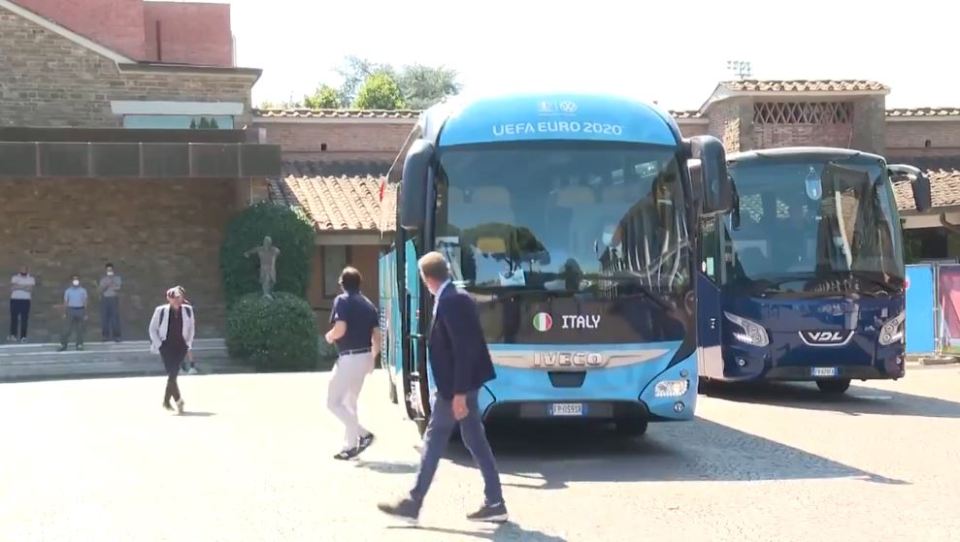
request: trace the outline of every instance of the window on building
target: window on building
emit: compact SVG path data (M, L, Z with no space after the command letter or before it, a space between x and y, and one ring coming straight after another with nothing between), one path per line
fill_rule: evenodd
M341 271L349 264L349 247L342 245L328 245L323 247L323 260L322 264L323 278L323 295L326 297L334 297L340 293L339 278Z
M123 116L123 127L130 129L234 129L234 117L227 115L183 115L136 114Z

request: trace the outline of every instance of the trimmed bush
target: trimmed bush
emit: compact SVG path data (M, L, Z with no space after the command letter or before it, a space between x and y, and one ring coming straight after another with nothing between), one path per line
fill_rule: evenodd
M264 297L260 294L248 294L233 304L228 312L227 318L226 339L228 352L231 357L252 362L258 372L316 370L319 356L317 323L310 305L303 299L285 292L275 292L272 299Z
M248 208L231 221L227 228L220 255L222 281L228 306L236 302L244 295L262 291L259 279L259 258L254 254L244 258L245 251L261 245L265 236L271 236L274 245L281 250L276 263L277 281L273 288L273 292L286 292L304 298L310 279L312 258L315 250L313 225L306 216L287 207L269 202L263 202Z

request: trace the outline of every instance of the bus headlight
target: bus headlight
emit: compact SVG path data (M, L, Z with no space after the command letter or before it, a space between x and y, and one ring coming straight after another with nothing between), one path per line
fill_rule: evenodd
M659 398L670 397L677 397L682 396L687 392L689 385L689 381L685 379L683 380L667 380L658 382L655 387L655 397Z
M733 335L737 340L745 344L761 347L769 345L769 338L764 328L760 324L725 311L724 314L729 321L741 328L742 332L734 332Z
M901 312L901 313L884 324L880 331L879 343L884 346L887 346L903 340L904 336L904 331L903 326L905 319L905 312Z

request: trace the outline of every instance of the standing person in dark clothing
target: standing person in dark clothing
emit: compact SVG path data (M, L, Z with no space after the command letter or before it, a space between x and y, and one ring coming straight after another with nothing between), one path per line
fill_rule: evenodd
M359 271L352 267L345 267L341 274L339 282L343 293L335 299L330 320L332 327L325 335L327 343L337 343L338 357L328 389L328 408L345 425L345 437L342 449L333 458L341 460L352 459L373 443L374 435L359 423L357 406L359 396L366 376L373 371L376 356L380 346L379 312L373 303L360 292L362 277Z
M177 413L182 414L184 410L184 403L177 384L177 378L184 358L189 356L192 362L191 348L195 332L195 321L193 309L185 300L183 287L176 286L166 291L167 304L158 306L155 310L149 326L149 334L151 341L151 351L161 355L167 375L167 382L162 406L168 410L174 410L170 403L171 398L175 401Z
M479 388L496 376L475 303L469 295L452 285L448 263L440 252L429 252L418 261L421 279L434 297L433 318L429 338L429 360L437 390L431 401L433 410L425 433L420 467L414 487L406 496L392 502L379 503L378 508L384 513L411 523L415 523L438 466L455 428L459 424L462 440L482 473L485 497L482 507L466 516L469 521L505 522L508 518L495 458L487 439L478 403Z

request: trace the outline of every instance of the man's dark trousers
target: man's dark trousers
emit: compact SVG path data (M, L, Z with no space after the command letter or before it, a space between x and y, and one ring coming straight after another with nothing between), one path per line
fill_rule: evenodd
M434 396L431 416L424 436L422 457L415 487L411 492L411 498L421 505L429 489L441 458L444 454L453 432L459 422L461 438L481 472L485 487L485 504L490 505L499 504L503 502L501 485L495 459L487 439L479 410L477 390L465 394L469 414L458 422L453 415L452 401L438 396Z
M116 296L112 297L104 297L101 301L101 316L102 336L104 340L117 340L121 338L120 326L119 297Z

